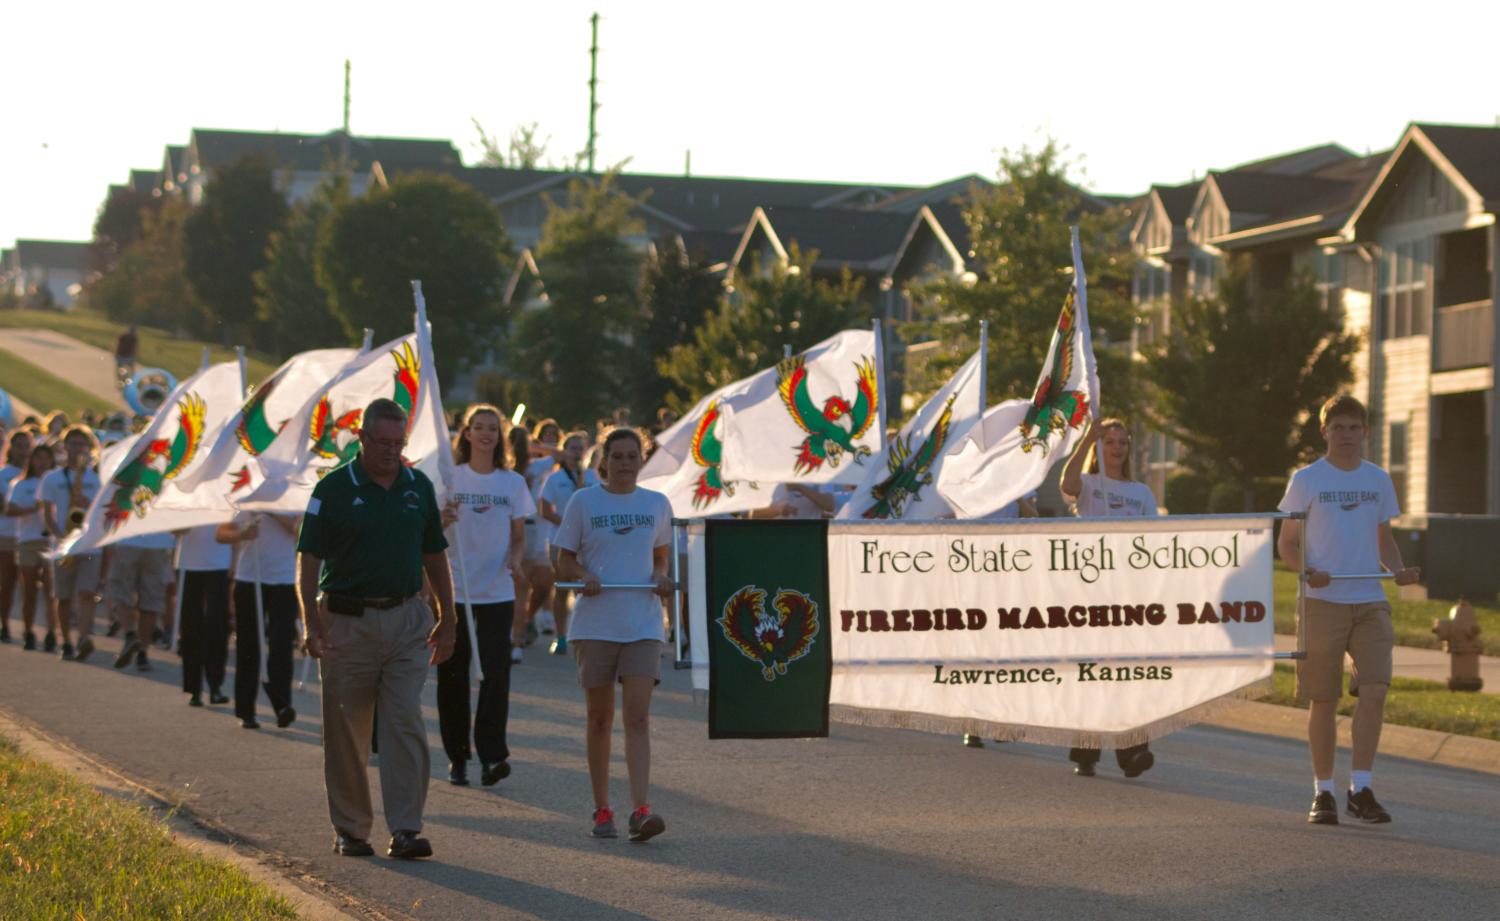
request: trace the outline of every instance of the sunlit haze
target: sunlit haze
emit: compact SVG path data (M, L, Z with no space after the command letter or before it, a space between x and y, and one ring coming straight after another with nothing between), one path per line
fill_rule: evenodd
M357 134L451 139L470 163L478 156L473 118L503 139L518 125L535 122L558 162L584 148L588 117L589 15L599 11L599 165L628 161L631 171L681 173L690 149L693 174L928 184L970 173L994 175L998 151L1056 137L1081 162L1083 183L1098 192L1133 193L1268 155L1333 141L1360 153L1391 147L1409 120L1493 125L1500 110L1491 57L1463 39L1497 34L1500 4L1198 3L824 3L767 1L751 5L699 2L303 3L268 0L259 4L21 3L7 5L0 69L7 115L0 151L0 246L19 238L86 239L109 184L124 182L131 168L159 169L165 144L186 144L192 127L322 133L341 123L343 61L353 64L352 130Z

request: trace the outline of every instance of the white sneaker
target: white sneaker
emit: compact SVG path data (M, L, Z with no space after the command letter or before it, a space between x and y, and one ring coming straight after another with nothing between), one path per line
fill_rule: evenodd
M535 616L538 631L542 634L555 634L555 623L553 615L551 611L546 609L541 609Z
M511 654L511 662L514 664L520 664L523 660L523 649L519 646L513 646Z

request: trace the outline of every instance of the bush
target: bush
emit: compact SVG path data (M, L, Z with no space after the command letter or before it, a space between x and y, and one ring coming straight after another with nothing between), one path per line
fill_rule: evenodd
M1234 482L1224 482L1213 485L1208 498L1208 511L1212 514L1233 514L1245 512L1243 486ZM1275 510L1284 494L1287 481L1285 477L1258 477L1252 483L1253 505L1249 512L1267 512Z
M1193 471L1185 470L1173 474L1166 480L1164 503L1170 514L1205 514L1209 507L1209 496L1212 485L1208 478Z

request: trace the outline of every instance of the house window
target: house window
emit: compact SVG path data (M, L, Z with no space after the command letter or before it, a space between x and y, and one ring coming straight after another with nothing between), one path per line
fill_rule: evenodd
M1389 423L1388 431L1386 467L1396 491L1396 496L1399 506L1404 511L1407 507L1408 459L1408 422Z
M1380 303L1379 307L1380 339L1390 339L1429 334L1430 329L1430 290L1428 279L1431 257L1431 242L1429 237L1388 247L1385 251L1381 263Z

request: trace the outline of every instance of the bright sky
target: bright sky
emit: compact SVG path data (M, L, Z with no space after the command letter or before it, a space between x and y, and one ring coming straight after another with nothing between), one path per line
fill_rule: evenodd
M1361 152L1389 148L1410 120L1495 125L1500 107L1488 38L1500 33L1500 4L1446 1L1358 4L1273 0L1234 4L1191 2L823 2L678 0L341 2L270 0L195 4L38 1L6 4L0 74L5 116L0 139L0 246L19 238L86 239L109 184L124 182L131 168L159 168L165 144L185 144L193 127L323 133L341 122L343 60L353 59L352 126L355 134L450 138L470 162L477 156L472 117L503 138L518 124L537 122L559 158L586 146L589 13L600 12L600 166L631 158L631 170L679 173L690 148L694 174L929 184L969 173L994 174L998 151L1056 137L1082 161L1084 184L1101 192L1131 193L1269 155L1332 141Z

